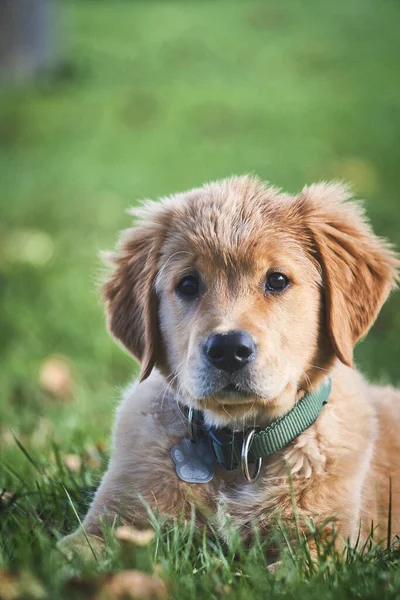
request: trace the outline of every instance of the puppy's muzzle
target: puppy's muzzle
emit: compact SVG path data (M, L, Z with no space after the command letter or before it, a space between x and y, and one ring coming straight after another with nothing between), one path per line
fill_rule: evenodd
M256 355L256 347L252 338L245 331L229 331L231 332L212 334L208 337L204 345L203 350L207 360L210 363L219 370L229 373L233 373L241 369L254 359Z

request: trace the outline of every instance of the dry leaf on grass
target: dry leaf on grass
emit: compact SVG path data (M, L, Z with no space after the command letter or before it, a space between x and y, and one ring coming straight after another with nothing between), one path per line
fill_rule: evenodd
M15 444L15 440L12 434L10 429L6 428L0 430L0 441L3 446L10 446L14 444Z
M64 463L69 470L74 473L76 473L80 471L82 462L80 457L78 455L72 454L68 454L63 457L63 459Z
M72 394L73 381L70 367L66 359L60 356L53 356L45 360L41 366L39 376L39 382L43 390L55 398L66 399L70 398Z
M0 573L0 600L13 600L18 598L18 577L3 569Z
M145 600L165 600L168 596L168 591L165 582L158 578L136 570L125 570L110 576L105 582L97 594L94 600L116 600L120 599Z
M24 600L29 598L29 600L40 600L45 597L45 592L40 582L31 575L25 572L18 574L14 574L7 570L0 570L0 600Z
M5 506L16 496L13 493L3 490L0 489L0 505ZM1 574L0 576L1 578Z
M130 543L136 546L145 547L153 541L155 537L154 531L152 529L148 529L140 530L133 527L127 526L121 526L115 530L114 534L115 538L120 541Z

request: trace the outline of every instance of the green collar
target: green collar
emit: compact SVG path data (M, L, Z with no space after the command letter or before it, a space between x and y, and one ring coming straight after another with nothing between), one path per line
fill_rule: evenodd
M285 414L277 419L265 428L255 428L247 453L247 459L249 463L257 461L284 448L312 425L317 418L328 401L332 383L329 376L317 390L307 393ZM232 470L238 467L241 460L244 440L253 429L237 432L224 428L220 429L205 426L202 412L196 410L193 415L194 421L206 435L209 439L217 460L225 469Z

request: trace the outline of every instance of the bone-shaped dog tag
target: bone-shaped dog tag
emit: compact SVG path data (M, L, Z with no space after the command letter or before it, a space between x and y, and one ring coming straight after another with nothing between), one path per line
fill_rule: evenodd
M199 439L192 441L188 438L183 438L180 443L172 447L171 452L171 456L176 466L176 472L179 478L184 481L190 483L207 483L212 480L214 473L215 458L211 448L205 440Z

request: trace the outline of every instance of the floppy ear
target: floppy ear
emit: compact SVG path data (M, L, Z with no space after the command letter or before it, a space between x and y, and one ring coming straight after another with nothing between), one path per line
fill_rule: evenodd
M374 235L367 221L362 207L356 202L350 201L351 195L344 185L336 183L329 184L321 183L304 189L298 199L301 203L309 232L313 240L316 257L321 266L325 293L325 306L327 327L335 353L344 364L352 366L353 348L356 342L368 332L396 281L399 262L394 252L386 241Z
M115 253L105 255L106 262L112 266L112 271L103 287L103 297L105 301L109 329L113 336L123 344L136 358L141 364L141 371L140 380L146 379L150 374L159 354L161 341L158 323L158 303L153 283L156 276L158 260L163 237L163 233L160 226L151 221L147 224L143 224L123 231Z

